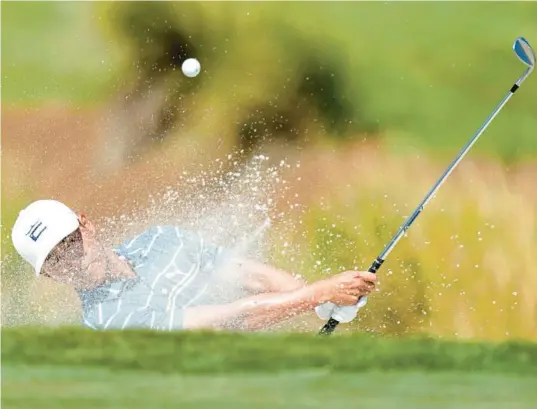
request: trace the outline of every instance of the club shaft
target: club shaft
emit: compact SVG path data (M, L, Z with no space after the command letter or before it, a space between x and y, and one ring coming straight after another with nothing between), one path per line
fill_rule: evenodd
M417 207L413 213L400 228L398 232L386 246L379 256L379 259L385 260L396 245L433 197L445 181L462 160L503 107L514 94L510 91L502 100L468 143L464 147L426 195L421 203Z
M479 138L505 105L518 89L522 83L533 70L529 67L520 78L516 82L468 142L437 181L411 215L403 224L395 235L379 255L373 262L368 270L369 272L376 273L391 252L413 223L433 197L438 190ZM336 319L330 318L324 326L320 330L319 334L327 335L333 332L339 323Z

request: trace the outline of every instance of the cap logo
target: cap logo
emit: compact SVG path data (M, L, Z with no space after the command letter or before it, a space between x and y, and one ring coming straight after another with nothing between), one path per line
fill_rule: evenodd
M26 236L30 237L34 242L38 242L37 241L41 235L47 228L47 226L40 227L42 226L42 221L38 221L32 225L29 230L26 234Z

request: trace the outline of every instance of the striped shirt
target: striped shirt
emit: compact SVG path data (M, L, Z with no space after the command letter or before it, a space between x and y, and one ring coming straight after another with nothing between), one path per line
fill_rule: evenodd
M205 242L200 235L172 226L157 226L149 229L132 239L125 241L115 252L130 263L136 274L135 278L125 278L105 284L91 290L78 292L82 304L83 316L83 325L96 330L139 328L162 330L177 330L183 327L183 312L184 308L202 304L207 301L206 294L216 268L223 260L225 253L221 247Z

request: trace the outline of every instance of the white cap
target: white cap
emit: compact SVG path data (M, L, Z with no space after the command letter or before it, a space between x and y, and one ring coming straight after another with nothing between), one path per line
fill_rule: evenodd
M32 203L20 212L12 230L12 240L16 250L26 261L32 265L35 270L36 275L39 275L45 260L54 247L66 237L73 232L79 227L79 223L77 215L69 208L60 202L53 200L39 200Z

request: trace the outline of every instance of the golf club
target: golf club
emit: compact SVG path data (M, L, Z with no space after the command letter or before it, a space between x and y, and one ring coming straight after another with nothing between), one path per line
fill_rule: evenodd
M509 92L496 107L467 144L464 147L458 155L428 193L412 214L399 229L397 233L371 265L367 271L375 274L384 262L386 258L406 232L446 179L467 153L488 126L533 70L535 63L535 53L526 39L522 37L518 37L514 42L513 49L518 58L528 67L511 88ZM326 335L331 334L340 322L331 317L321 329L319 334Z

